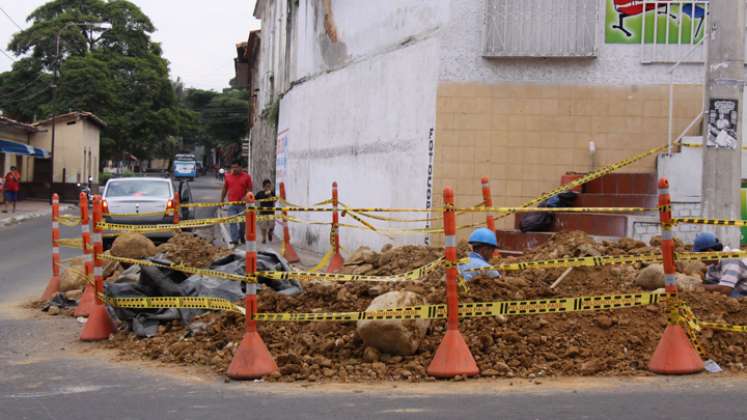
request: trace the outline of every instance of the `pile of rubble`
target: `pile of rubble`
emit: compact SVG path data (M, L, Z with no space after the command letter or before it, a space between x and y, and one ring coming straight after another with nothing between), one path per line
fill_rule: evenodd
M228 249L214 246L211 242L199 236L189 233L180 232L176 234L166 242L160 245L156 249L156 253L163 253L168 260L176 263L199 268L206 268L213 262L230 254L232 252Z
M540 378L544 376L582 375L647 375L646 365L666 325L666 317L661 305L610 311L499 318L462 319L461 330L484 376ZM378 332L389 328L401 337L393 343L373 343L377 330L365 331L372 326L332 322L260 322L260 332L279 366L280 373L269 379L280 381L317 381L430 380L425 371L445 331L444 320L408 321L400 328L382 324ZM121 357L154 359L169 363L208 365L218 373L224 373L243 334L243 316L231 313L206 313L185 327L176 321L160 326L158 337L139 339L126 332L118 332L107 345L120 350ZM421 281L397 283L341 283L309 282L304 285L304 293L289 297L263 288L259 295L259 312L335 312L364 310L379 297L378 305L427 302L432 304L445 302L443 270L439 270ZM635 283L642 265L576 268L555 288L549 288L564 269L537 270L509 273L497 280L477 279L469 283L469 291L460 291L461 302L470 302L586 295L637 291L642 288ZM621 255L657 252L657 247L626 239L616 242L596 242L583 233L557 234L551 242L521 257L525 260L592 255ZM408 246L399 248L387 247L378 253L368 249L360 250L349 259L345 272L380 275L406 272L440 257L442 251L432 248ZM682 295L702 320L747 324L747 303L711 293L686 292ZM705 330L701 335L701 343L710 357L730 371L743 371L747 335Z

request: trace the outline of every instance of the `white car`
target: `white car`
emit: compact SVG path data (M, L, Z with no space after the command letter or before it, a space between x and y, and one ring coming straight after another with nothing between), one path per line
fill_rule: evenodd
M113 178L106 183L103 193L103 207L105 220L110 223L139 225L146 224L172 224L174 219L174 195L175 189L171 179L142 177L132 178ZM189 183L180 183L180 203L191 202L191 192ZM180 213L182 220L191 219L192 211L188 208L182 208ZM153 233L146 236L157 238L170 237L172 233Z

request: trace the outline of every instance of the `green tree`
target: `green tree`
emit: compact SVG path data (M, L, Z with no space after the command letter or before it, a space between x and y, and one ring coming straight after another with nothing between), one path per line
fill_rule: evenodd
M226 88L220 93L211 90L191 89L186 89L182 100L182 104L197 115L200 121L195 130L191 133L193 142L211 147L215 146L240 143L246 136L248 119L249 103L247 91L239 89Z
M168 156L174 149L175 138L193 129L198 115L183 108L177 99L174 87L169 78L168 62L163 58L160 45L149 38L155 28L151 21L138 7L126 0L53 0L34 10L27 19L32 25L27 29L16 33L8 46L9 50L22 57L9 72L0 74L0 108L10 115L26 121L34 116L45 117L53 113L80 110L93 112L109 123L103 134L102 153L104 158L119 158L128 152L140 158ZM51 87L55 70L59 72L56 102L51 100ZM42 92L29 99L27 93L20 94L15 91L32 81L29 91ZM60 39L58 57L56 38L59 33Z

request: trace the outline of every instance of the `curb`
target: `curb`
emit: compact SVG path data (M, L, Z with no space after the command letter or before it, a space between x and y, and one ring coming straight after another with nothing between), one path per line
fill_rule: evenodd
M41 211L33 212L10 216L4 218L0 218L0 227L8 226L19 223L24 221L42 217L51 215L51 209ZM67 204L60 204L60 212L62 212L74 207L74 206Z

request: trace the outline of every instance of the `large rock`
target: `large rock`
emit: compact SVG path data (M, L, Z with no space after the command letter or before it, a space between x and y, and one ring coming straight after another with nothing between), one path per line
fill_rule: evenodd
M86 283L87 280L85 274L84 260L83 257L76 257L68 262L66 267L63 270L60 279L60 291L65 292L82 288Z
M664 279L665 275L662 264L652 264L640 271L635 280L635 284L644 289L652 291L664 287L665 283ZM679 273L676 273L677 283L678 289L681 291L692 291L696 289L698 285L702 285L702 280L698 274L691 275ZM696 266L695 270L700 270Z
M430 325L430 320L365 320L357 322L357 332L366 346L372 347L383 353L394 355L409 355L416 352ZM427 303L423 297L413 292L407 291L393 291L381 295L375 298L366 310L371 311L391 308L413 306Z
M137 259L154 256L157 252L156 247L152 241L143 235L138 233L131 232L120 235L116 238L110 250L112 256Z

